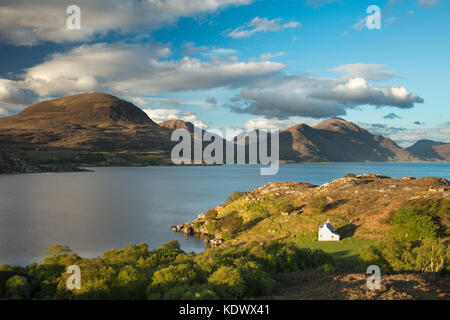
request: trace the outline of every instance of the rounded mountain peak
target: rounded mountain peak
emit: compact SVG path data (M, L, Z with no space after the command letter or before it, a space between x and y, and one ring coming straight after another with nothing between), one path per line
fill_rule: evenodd
M319 129L332 131L341 132L351 131L356 132L365 131L355 124L347 121L343 119L337 117L333 117L318 124L312 128Z
M48 120L54 122L64 122L82 124L123 124L146 125L158 126L148 116L143 110L131 103L109 94L101 93L86 93L40 102L33 105L25 109L15 117L22 120L31 119Z
M191 122L187 122L182 120L169 120L159 123L159 126L164 127L168 129L174 130L179 129L185 129L192 133L194 130L194 126Z

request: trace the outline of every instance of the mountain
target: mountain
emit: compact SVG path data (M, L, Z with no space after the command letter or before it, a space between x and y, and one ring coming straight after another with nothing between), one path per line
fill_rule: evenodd
M172 132L178 129L184 129L188 131L191 135L192 139L198 141L204 138L204 134L207 132L211 134L211 139L207 141L202 141L202 150L206 150L204 148L211 144L212 141L220 143L222 146L222 150L224 150L223 155L223 162L225 162L226 150L231 147L236 149L236 146L232 143L223 138L217 134L209 132L203 129L200 129L190 122L188 122L181 120L168 120L160 123L158 125L169 130ZM201 130L201 136L195 136L195 130L196 128ZM195 151L195 147L194 144L191 144L191 154L193 155Z
M385 161L407 161L420 160L413 156L407 151L399 146L393 141L380 135L373 135L367 131L352 123L336 117L327 120L312 127L305 124L300 124L280 131L279 135L280 145L280 160L286 162L336 162ZM236 138L238 144L248 144L248 139L244 143L242 140L244 135L242 134Z
M450 144L447 143L437 142L429 140L419 140L413 145L405 149L416 157L420 158L424 160L436 160L450 161Z
M18 114L10 117L0 119L0 142L4 145L27 145L83 149L93 151L167 151L171 149L170 131L157 125L139 108L131 103L108 94L100 93L87 93L41 102L28 107Z
M182 120L169 120L159 123L159 126L166 128L170 130L183 129L187 130L191 133L194 133L194 129L195 127L191 122L187 122Z
M172 148L177 142L171 142L172 130L183 128L188 130L193 136L195 126L191 123L180 120L172 120L157 124L143 111L131 103L108 94L100 93L87 93L36 103L16 115L0 119L0 148L5 149L23 150L13 154L19 158L32 161L40 165L48 163L83 165L126 165L171 164L170 155ZM393 161L417 161L421 160L436 161L450 160L449 144L443 144L430 141L420 141L408 149L401 148L393 141L380 135L374 135L354 124L339 118L332 118L314 126L302 124L280 131L280 160L284 162L294 162ZM233 146L236 152L238 145L244 145L248 156L248 144L252 142L243 133L230 142L213 134L218 139L222 140L224 146ZM50 150L70 150L70 154L60 153L56 156ZM203 141L203 148L210 143ZM40 151L39 155L29 155ZM259 130L254 131L259 136Z
M380 135L374 135L354 124L339 118L332 118L312 127L302 124L280 131L280 149L281 159L288 161L383 161L405 161L416 160L407 151L400 147L393 141Z

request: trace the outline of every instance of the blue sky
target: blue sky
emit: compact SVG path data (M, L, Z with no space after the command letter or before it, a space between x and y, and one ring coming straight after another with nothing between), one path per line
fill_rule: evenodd
M50 0L24 1L2 1L0 12L0 116L14 115L32 102L83 92L99 91L111 93L135 103L157 121L180 118L208 128L246 130L261 128L285 128L300 122L314 124L332 116L338 116L358 124L372 132L386 135L405 147L422 138L450 142L450 124L448 94L450 67L449 15L450 2L440 0L387 0L383 1L345 0L209 0L163 0L150 2L133 0L63 1ZM81 30L67 30L65 9L71 4L78 4L81 10ZM369 30L366 25L368 5L378 5L381 10L381 29Z

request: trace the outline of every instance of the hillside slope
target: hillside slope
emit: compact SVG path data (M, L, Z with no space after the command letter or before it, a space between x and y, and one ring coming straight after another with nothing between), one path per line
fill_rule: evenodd
M393 141L380 135L374 135L354 124L339 118L332 118L312 127L305 124L300 124L284 130L280 131L280 160L287 162L351 162L374 161L416 161L420 159L413 156L406 150L400 147Z
M0 140L2 144L11 146L25 144L39 146L73 148L95 151L168 151L171 147L169 131L159 126L148 117L146 113L134 105L111 95L100 93L82 94L41 102L27 108L18 114L10 117L0 119Z
M405 149L409 152L414 156L420 158L424 160L436 160L434 159L445 161L450 161L450 144L428 140L419 140L413 145Z
M356 176L347 176L319 186L298 182L272 182L215 208L218 216L211 218L201 214L195 222L176 227L182 232L208 235L214 239L223 238L226 243L236 244L254 241L263 241L279 239L290 239L303 241L316 239L319 225L329 219L336 230L344 238L377 239L385 236L391 226L389 221L399 208L413 202L430 203L439 199L450 200L450 182L443 178L429 177L415 179L408 177L396 179L378 175L367 174ZM450 216L449 201L445 212L435 212L434 220L440 223L443 238L449 236ZM237 217L243 218L241 227Z

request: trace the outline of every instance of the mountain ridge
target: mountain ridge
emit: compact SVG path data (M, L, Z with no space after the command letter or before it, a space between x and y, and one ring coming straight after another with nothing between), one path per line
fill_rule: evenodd
M141 109L129 102L105 93L85 93L36 103L16 115L0 119L0 145L13 148L18 146L51 147L74 149L82 149L88 152L146 152L162 154L168 162L170 158L170 151L175 144L170 138L173 130L183 128L194 134L194 124L181 120L170 120L157 124ZM353 123L340 118L334 117L312 126L302 123L280 131L280 162L353 162L376 161L450 161L450 144L431 142L421 142L405 149L400 147L392 140L381 135L375 135ZM231 143L248 145L248 139L244 140L245 132L230 141L224 140L224 145Z
M450 144L441 142L438 142L426 139L418 140L415 144L405 149L410 153L422 159L429 159L450 160Z

